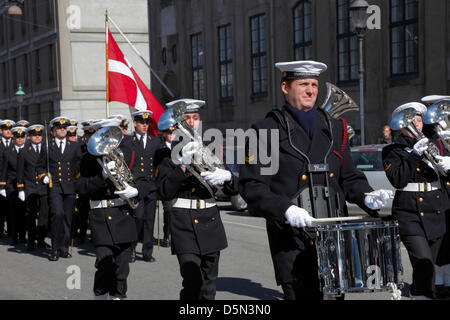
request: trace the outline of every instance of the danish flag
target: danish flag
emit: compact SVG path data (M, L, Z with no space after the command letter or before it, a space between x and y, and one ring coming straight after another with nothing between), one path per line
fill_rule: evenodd
M137 74L131 64L121 51L108 28L108 38L107 42L108 68L108 102L120 102L128 105L138 111L145 111L149 110L153 112L150 123L149 133L156 137L158 134L158 122L160 117L165 111L151 92Z

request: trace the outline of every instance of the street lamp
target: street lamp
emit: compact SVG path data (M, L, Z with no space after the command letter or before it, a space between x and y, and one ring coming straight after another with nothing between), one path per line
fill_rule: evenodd
M22 84L19 83L18 87L18 91L15 93L18 104L19 102L18 115L18 120L22 120L22 111L21 113L22 104L24 100L25 93L22 89Z
M365 131L364 108L364 50L364 37L367 30L367 25L368 15L367 11L369 4L364 0L355 0L350 6L349 10L351 19L357 35L359 46L359 58L360 90L360 112L361 134L361 145L365 145Z

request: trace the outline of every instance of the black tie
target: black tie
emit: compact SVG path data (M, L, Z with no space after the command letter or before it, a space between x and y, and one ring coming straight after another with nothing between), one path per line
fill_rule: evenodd
M140 139L140 142L143 149L145 149L144 142L144 136L142 135Z
M63 143L64 142L60 141L59 146L60 153L62 154L62 147Z

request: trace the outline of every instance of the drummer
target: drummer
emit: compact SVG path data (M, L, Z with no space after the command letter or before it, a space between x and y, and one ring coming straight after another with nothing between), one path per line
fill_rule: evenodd
M392 211L393 217L399 221L400 237L408 252L413 270L413 282L411 288L411 295L418 300L434 299L436 294L435 289L435 270L434 266L442 239L446 232L445 210L449 202L447 193L442 191L440 182L443 177L423 155L431 142L437 145L437 141L426 138L417 141L408 129L403 128L400 135L395 138L393 144L383 149L383 159L387 178L397 190L393 204ZM412 122L417 131L422 132L423 126L422 117L428 112L424 104L414 102L400 106L393 113L393 123L399 121L395 117L406 110L411 109L416 111L416 115ZM437 162L437 167L444 166L444 163ZM449 168L441 167L445 171Z
M270 112L265 119L256 123L252 128L261 134L258 138L259 146L279 158L279 170L266 175L262 169L268 169L259 160L248 144L246 163L240 167L239 191L248 204L251 214L265 217L277 284L282 286L285 300L322 300L323 296L318 275L317 257L314 230L308 230L304 227L311 227L314 219L348 215L346 202L355 203L372 216L378 216L377 210L386 205L390 196L389 192L382 190L374 192L363 173L356 170L352 160L346 134L347 125L332 118L321 109L316 107L320 74L327 70L327 65L312 61L297 61L276 64L282 73L281 90L284 95L286 103L281 109ZM316 190L319 197L311 202L309 196L311 190ZM279 134L276 144L271 140ZM318 164L309 168L307 164ZM328 198L320 196L330 194Z

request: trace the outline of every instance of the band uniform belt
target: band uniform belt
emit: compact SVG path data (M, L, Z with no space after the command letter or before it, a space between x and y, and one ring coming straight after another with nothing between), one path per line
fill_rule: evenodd
M90 201L90 205L91 209L101 209L118 207L122 206L127 205L127 202L125 200L118 198L117 199L103 200L92 200Z
M172 201L172 207L175 208L187 209L198 210L211 208L216 206L216 202L213 198L205 200L189 199L177 198Z
M440 185L438 182L435 182L431 183L410 183L404 188L399 190L399 191L410 192L428 192L435 191L439 189L440 189Z

